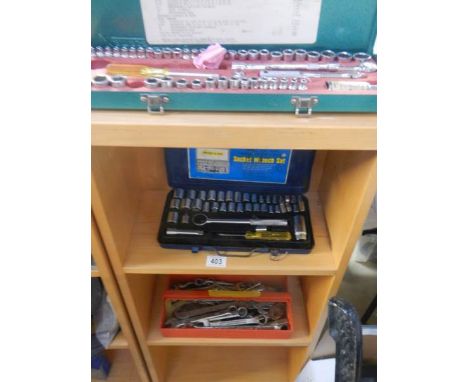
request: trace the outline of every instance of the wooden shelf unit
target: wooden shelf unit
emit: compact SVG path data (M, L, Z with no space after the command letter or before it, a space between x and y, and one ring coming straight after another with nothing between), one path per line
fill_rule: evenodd
M143 112L119 112L97 111L92 113L92 208L151 378L152 382L191 381L196 374L198 380L222 382L239 381L294 381L314 349L326 319L327 301L338 289L376 190L376 119L374 114L321 114L305 119L283 114L239 113L168 113L162 116L150 116ZM308 255L289 255L276 263L263 254L248 258L228 258L227 268L205 268L205 260L208 252L192 253L188 251L161 248L156 239L162 207L168 191L163 152L164 147L288 148L317 150L308 193L316 245ZM161 335L159 328L163 279L169 274L186 274L287 275L292 282L296 331L290 339L282 340L168 338Z
M91 218L92 256L96 264L92 269L91 277L100 277L103 285L111 302L115 314L121 329L106 349L106 355L111 363L111 368L109 376L106 380L112 382L150 382L144 361L127 312L116 280L109 262L106 253L99 230L93 217Z

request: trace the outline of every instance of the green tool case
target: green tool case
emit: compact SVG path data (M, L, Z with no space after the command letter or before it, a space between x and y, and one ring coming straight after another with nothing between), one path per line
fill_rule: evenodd
M92 74L92 89L91 100L93 109L146 110L152 114L169 110L290 112L300 116L307 116L313 112L376 112L377 96L377 66L373 51L376 36L377 0L191 0L183 1L161 0L92 0L91 70ZM196 68L192 61L198 55L207 53L206 47L218 42L226 50L221 63L215 68ZM161 70L159 75L145 75L146 68ZM130 67L131 72L138 69L138 75L130 75L125 71Z

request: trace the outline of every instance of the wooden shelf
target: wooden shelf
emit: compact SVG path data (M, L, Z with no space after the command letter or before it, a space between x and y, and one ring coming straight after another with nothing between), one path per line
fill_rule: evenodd
M124 335L122 331L120 331L116 336L109 346L108 349L127 349L128 347L128 342Z
M316 113L310 118L299 118L290 113L226 113L176 112L170 111L163 115L156 116L140 111L92 111L92 145L97 146L169 147L182 147L265 148L316 149L339 150L376 150L376 114L338 113Z
M134 362L129 351L127 350L113 350L111 351L106 351L106 355L107 355L111 362L111 368L110 373L105 382L141 382L135 367ZM102 382L102 380L95 379L91 379L92 382Z
M131 274L239 274L247 275L256 274L273 275L277 274L288 275L333 275L337 268L332 253L327 229L319 199L318 194L314 193L309 194L309 198L315 242L315 246L310 254L304 255L289 255L279 261L271 261L268 255L262 254L246 258L228 258L227 268L206 268L206 255L213 253L204 251L194 254L189 251L162 248L157 242L157 234L167 191L147 191L142 194L139 209L123 268L126 273Z
M262 348L240 348L236 347L219 349L218 347L172 347L168 352L165 382L183 382L204 381L231 382L288 382L288 358L289 354L287 348L269 348L267 352Z
M160 330L162 298L162 283L157 283L152 303L153 309L149 325L150 329L147 338L147 344L157 346L179 346L183 345L188 346L308 346L311 340L302 293L297 277L289 277L288 280L289 291L292 297L292 303L294 322L294 331L291 339L253 339L245 338L241 339L223 338L184 338L166 337L162 336Z

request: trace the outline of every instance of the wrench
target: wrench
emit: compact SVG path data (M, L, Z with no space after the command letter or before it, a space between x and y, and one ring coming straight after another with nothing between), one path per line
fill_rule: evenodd
M213 223L228 224L242 224L258 226L258 225L263 226L288 226L288 221L284 219L215 219L209 218L205 215L201 214L196 214L198 215L193 216L193 224L200 226L207 224Z
M216 322L211 322L210 321L209 326L205 326L205 328L220 328L238 326L257 324L258 325L263 325L267 323L268 321L268 317L264 315L258 315L258 316L247 318L240 319L236 320L232 320Z
M198 316L201 316L208 313L212 313L226 310L232 308L237 309L237 305L233 305L232 300L230 302L199 308L188 311L174 311L174 316L179 319L184 320L182 319L187 319Z
M362 72L315 72L293 71L284 71L264 70L259 73L261 78L279 77L288 78L295 78L299 77L306 78L344 78L351 79L364 78L368 76Z

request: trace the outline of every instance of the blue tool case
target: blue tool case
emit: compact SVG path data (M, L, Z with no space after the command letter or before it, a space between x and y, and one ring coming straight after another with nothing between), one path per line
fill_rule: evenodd
M167 248L190 249L194 252L204 249L211 250L257 251L275 253L309 253L314 244L313 234L308 201L304 194L308 189L315 152L308 150L280 150L187 148L189 149L165 149L165 155L168 183L173 189L168 193L162 215L158 237L160 245Z
M190 0L183 2L167 0L92 0L91 71L92 109L111 109L146 110L151 113L161 113L166 110L290 112L300 116L308 116L313 112L376 112L377 94L377 66L373 51L376 34L376 0L227 0ZM227 50L218 66L194 67L193 59L207 53L206 48L217 42Z

